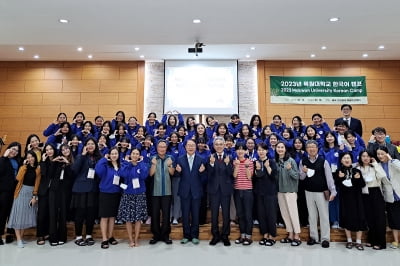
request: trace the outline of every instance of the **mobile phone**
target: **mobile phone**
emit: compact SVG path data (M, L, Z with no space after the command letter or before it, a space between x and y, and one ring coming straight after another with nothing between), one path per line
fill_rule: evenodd
M44 143L40 143L39 142L38 147L43 147L44 145Z

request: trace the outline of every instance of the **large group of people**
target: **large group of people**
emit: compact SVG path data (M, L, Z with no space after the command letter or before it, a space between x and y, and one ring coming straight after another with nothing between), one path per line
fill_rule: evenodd
M295 247L301 245L300 234L303 226L309 226L307 245L320 244L324 249L330 246L330 228L344 228L347 240L346 248L364 250L365 245L377 250L386 248L386 220L393 233L392 248L398 248L400 224L400 158L397 148L387 141L385 128L375 127L370 137L364 142L361 121L351 116L352 105L345 104L340 107L343 115L331 128L318 113L312 114L311 125L305 125L301 117L295 115L290 124L285 124L279 115L274 115L271 124L263 125L260 115L253 115L247 125L238 114L233 114L228 123L219 122L207 115L206 124L200 123L191 115L185 119L178 111L168 111L159 122L155 113L149 113L144 126L133 116L126 119L124 111L118 111L111 122L98 115L93 121L86 120L83 112L77 112L70 124L65 113L58 114L57 119L42 133L48 139L42 142L37 134L29 134L24 149L18 141L10 143L0 159L0 245L4 244L3 235L7 232L5 242L11 242L15 233L18 247L24 247L24 229L36 227L37 245L44 245L48 239L50 246L63 245L67 240L67 221L75 221L75 245L90 246L94 244L93 231L95 221L99 220L101 231L101 248L106 249L118 243L113 234L115 221L125 223L130 247L139 246L140 229L143 222L151 222L152 245L160 241L171 244L171 225L182 223L183 235L180 244L199 243L199 225L206 223L207 209L211 211L211 228L212 238L209 244L213 246L221 242L226 246L232 245L229 238L231 222L239 223L240 237L234 240L235 244L252 245L253 224L258 224L261 236L260 245L273 246L277 240L277 225L284 224L288 235L279 241ZM363 231L368 233L366 244L361 242ZM356 232L356 240L352 240L352 232ZM222 213L222 228L218 221Z

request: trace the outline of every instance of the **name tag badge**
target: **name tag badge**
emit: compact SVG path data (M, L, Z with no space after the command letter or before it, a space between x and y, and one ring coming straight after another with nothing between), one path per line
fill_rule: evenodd
M126 190L128 186L127 185L122 183L120 186L123 190Z
M89 168L87 178L90 179L94 179L95 174L95 170L93 168Z
M136 189L140 188L139 178L138 180L138 178L134 178L133 180L132 178L132 184L134 189Z
M332 172L336 172L337 168L337 165L335 164L331 164L331 170Z
M64 169L62 169L61 172L60 176L60 180L63 180L64 178Z
M113 184L115 185L119 185L120 181L120 177L118 175L114 175L113 180Z

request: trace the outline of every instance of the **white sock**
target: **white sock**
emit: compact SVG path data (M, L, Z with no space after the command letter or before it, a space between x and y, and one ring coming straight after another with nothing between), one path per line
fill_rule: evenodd
M86 239L91 238L92 238L92 235L86 235Z
M77 235L76 240L82 239L82 236L78 236Z
M347 242L351 243L352 241L352 239L351 238L347 238Z
M359 244L361 244L361 242L362 244L361 239L356 239L356 243Z

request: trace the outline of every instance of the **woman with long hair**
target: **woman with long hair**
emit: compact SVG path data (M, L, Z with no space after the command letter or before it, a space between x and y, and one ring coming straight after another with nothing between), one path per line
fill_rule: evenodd
M146 220L147 216L146 189L145 180L148 176L149 172L148 164L143 161L140 155L140 151L136 148L133 148L130 157L130 161L125 161L121 167L120 174L123 179L123 194L119 206L117 219L125 222L129 240L129 247L135 247L139 246L139 239L142 220ZM134 230L135 238L132 237L132 226L134 222Z
M94 245L94 240L92 236L94 222L97 216L98 206L98 192L99 188L98 181L98 177L95 172L95 166L102 156L98 148L97 142L94 138L90 138L85 142L81 155L78 155L72 167L73 174L75 175L75 178L72 189L72 200L71 205L75 210L75 233L76 237L75 244L79 246ZM86 224L86 239L83 239L82 232L84 220Z
M113 234L115 218L117 216L121 193L120 184L120 176L119 172L121 164L119 151L117 147L113 147L106 156L99 160L95 167L95 171L98 176L100 181L99 188L100 191L99 196L99 213L102 238L101 248L105 249L109 247L109 244L114 245L118 243Z
M17 239L17 246L23 249L24 245L23 238L25 229L37 226L36 225L37 204L37 194L41 176L40 175L40 168L34 151L28 151L26 155L25 163L19 170L16 179L18 183L15 190L14 196L14 200L8 224L8 228L14 228Z

